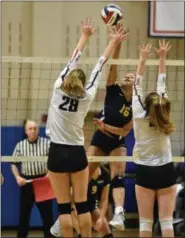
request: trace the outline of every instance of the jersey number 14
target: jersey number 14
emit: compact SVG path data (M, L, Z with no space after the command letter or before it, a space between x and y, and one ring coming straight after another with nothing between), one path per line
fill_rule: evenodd
M62 111L76 112L78 108L78 105L79 101L75 99L71 98L67 96L63 96L62 99L63 99L63 103L59 105L59 109L64 110Z

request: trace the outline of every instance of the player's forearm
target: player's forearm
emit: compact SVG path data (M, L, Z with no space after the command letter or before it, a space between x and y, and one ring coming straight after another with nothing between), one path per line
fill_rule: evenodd
M111 40L105 50L103 54L103 56L107 59L108 59L117 45L116 41L115 40Z
M126 124L123 128L123 137L126 137L129 133L133 127L133 121L131 120L130 122Z
M11 170L15 178L18 178L16 177L20 176L20 174L18 169L16 165L12 164L11 166Z
M75 49L75 50L82 51L83 51L84 48L87 41L89 37L83 34L82 34L79 40Z
M100 216L101 218L105 217L106 213L107 213L108 205L108 199L104 199L100 201L100 207L99 205L100 211Z
M104 124L104 128L106 131L119 136L123 136L123 128L116 127L106 124Z
M139 61L137 68L136 74L141 76L145 75L144 74L146 63L146 59L140 58Z
M111 65L110 68L108 77L107 81L107 85L111 85L114 84L117 78L117 65ZM118 45L116 45L115 49L112 56L113 59L118 59L120 54L121 44L120 42Z
M159 74L165 74L166 72L166 58L164 57L160 57L159 64Z

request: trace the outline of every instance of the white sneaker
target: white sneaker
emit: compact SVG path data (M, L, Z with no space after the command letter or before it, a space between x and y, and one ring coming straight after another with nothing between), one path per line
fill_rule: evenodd
M59 217L51 228L50 227L50 232L53 236L58 237L62 237L62 235L59 222Z
M125 220L124 217L124 213L119 213L121 214L114 214L114 217L113 218L109 223L111 226L119 230L123 230L125 229L124 220Z

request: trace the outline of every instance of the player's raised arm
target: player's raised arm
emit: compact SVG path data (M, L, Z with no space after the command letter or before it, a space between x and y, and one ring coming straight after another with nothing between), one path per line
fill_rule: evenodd
M107 82L107 86L111 86L112 85L116 82L117 76L117 65L111 65L110 68L108 77ZM121 42L118 44L117 44L113 52L112 57L114 59L119 59L121 47ZM110 32L115 31L115 28L116 27L117 30L119 30L119 28L123 28L123 26L122 22L119 22L116 26L112 28L111 27ZM125 34L125 36L123 40L126 40L128 34Z
M80 57L84 48L86 43L90 37L90 36L94 34L95 30L96 31L94 27L94 23L91 18L91 16L84 21L81 22L82 30L81 36L74 51L72 56L70 60L66 66L61 72L59 77L56 81L55 83L55 87L60 87L61 84L65 78L72 70L76 69L79 62Z
M133 117L140 117L140 116L144 111L143 105L142 102L143 93L142 88L142 82L145 69L146 60L149 58L150 52L152 46L151 43L148 43L145 47L144 43L143 45L139 47L140 51L140 57L139 62L137 68L136 75L136 79L133 88L132 106L133 112Z
M157 92L160 96L167 97L166 80L166 57L168 52L171 47L172 46L168 43L170 42L165 42L165 40L161 41L159 41L159 47L156 51L159 57L159 70L157 82Z
M103 54L99 59L92 72L90 78L86 87L87 95L91 97L92 98L94 97L98 86L100 77L101 77L101 73L103 66L108 59L112 53L114 49L119 43L123 41L124 37L125 37L124 30L121 26L119 29L120 30L115 30L110 36L109 44L107 46Z

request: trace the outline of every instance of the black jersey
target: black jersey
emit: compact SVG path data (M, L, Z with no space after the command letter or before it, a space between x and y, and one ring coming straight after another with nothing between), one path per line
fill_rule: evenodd
M91 205L92 204L97 200L100 200L101 194L103 190L104 187L110 184L110 180L111 182L109 171L103 167L100 167L100 173L97 179L91 179L90 183L89 181L88 192L88 201Z
M129 123L132 119L132 101L128 102L125 97L119 85L117 84L113 84L115 85L107 86L105 99L104 108L97 116L97 117L105 122L105 123L110 125L113 126L122 128L125 124Z

